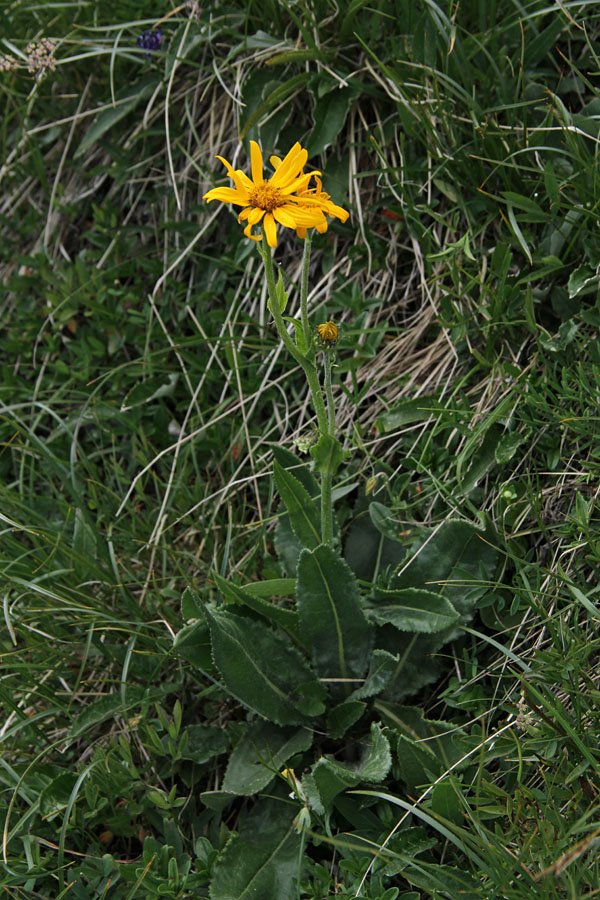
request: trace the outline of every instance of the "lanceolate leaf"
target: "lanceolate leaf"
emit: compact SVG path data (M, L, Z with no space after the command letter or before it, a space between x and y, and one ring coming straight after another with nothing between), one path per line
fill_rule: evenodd
M261 800L251 811L237 834L233 834L216 864L210 887L210 900L281 900L295 896L294 881L298 873L298 856L301 838L296 832L293 822L298 808L283 802L272 800Z
M304 546L310 549L317 547L321 540L320 533L319 515L316 505L298 479L281 466L275 460L274 465L275 481L282 500L289 516L291 527Z
M390 623L400 630L409 632L432 633L443 631L457 622L460 616L448 599L434 592L416 588L408 588L403 590L387 591L380 589L376 592L377 603L367 609L368 618L380 625Z
M353 678L363 676L368 666L373 637L373 627L368 623L361 606L358 585L349 567L332 548L326 545L321 545L313 551L304 550L299 557L297 576L297 600L301 635L307 640L315 669L321 677Z
M297 629L298 621L297 612L276 606L259 596L252 594L245 589L230 583L215 573L214 580L219 590L223 596L251 609L284 628L292 631Z
M394 588L421 587L425 585L428 590L437 591L445 596L462 616L471 614L475 603L488 589L488 582L493 580L498 558L498 551L493 543L493 534L482 530L465 521L448 520L419 549L392 584Z
M382 649L375 649L372 653L370 659L369 671L363 684L350 695L349 700L363 699L380 693L392 679L398 667L400 657Z
M285 633L274 631L263 622L235 615L226 611L211 610L207 608L203 611L210 629L213 659L227 691L245 706L267 719L282 725L303 723L307 718L290 698L298 695L302 701L300 686L306 685L308 690L312 685L320 686L301 654Z

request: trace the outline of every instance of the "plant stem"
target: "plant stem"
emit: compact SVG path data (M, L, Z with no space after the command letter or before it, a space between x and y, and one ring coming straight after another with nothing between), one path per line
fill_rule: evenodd
M301 320L304 333L307 350L307 355L310 360L314 362L315 357L313 337L311 332L308 314L308 283L311 249L312 234L310 228L306 233L304 241L304 250L301 283Z
M321 472L321 519L322 539L325 544L331 545L333 541L333 522L332 483L333 477L331 471ZM327 409L327 432L330 437L335 437L335 413L333 401L332 382L332 368L333 362L328 351L324 351L325 390Z
M265 239L259 243L259 250L262 256L265 267L270 304L270 308L279 334L287 350L306 373L307 378L317 416L318 427L320 434L328 434L328 419L317 370L315 364L302 354L289 335L279 305L275 283L271 251Z

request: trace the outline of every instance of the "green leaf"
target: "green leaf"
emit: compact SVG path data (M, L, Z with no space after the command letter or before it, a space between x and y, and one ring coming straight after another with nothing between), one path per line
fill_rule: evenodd
M406 784L410 794L415 795L423 786L428 786L438 778L445 770L445 766L435 754L428 750L426 743L417 743L404 735L399 735L397 747L397 753L400 776Z
M393 581L393 589L422 588L425 584L428 588L436 589L445 596L462 616L470 616L476 602L488 589L487 582L493 580L498 558L498 551L492 542L494 535L483 531L468 522L460 520L448 520L432 535L425 536L422 543L416 550L414 556Z
M295 579L291 578L276 578L263 581L251 582L243 585L244 592L258 597L269 597L278 596L291 597L295 596Z
M377 589L375 597L376 603L367 609L367 615L369 619L381 625L389 623L402 631L432 634L447 629L456 623L460 617L453 605L440 594L417 588L409 588L401 590L389 590Z
M508 218L514 233L526 257L532 266L533 263L531 252L517 221L512 205L509 203L507 207Z
M568 293L570 298L578 296L583 296L590 293L597 293L599 284L599 276L596 268L592 268L589 264L584 264L573 271L570 276L568 282Z
M382 535L390 540L399 540L399 524L395 518L393 511L383 504L373 500L369 505L369 515L374 526Z
M319 513L314 502L299 480L285 469L275 460L274 465L274 474L276 485L287 511L292 529L304 547L313 549L320 544L320 524Z
M253 126L259 122L274 107L278 105L295 93L299 92L311 77L309 73L302 73L292 77L283 83L277 82L277 87L268 95L266 99L254 113L249 116L240 132L239 140L243 141Z
M212 658L210 632L206 622L203 617L202 620L186 625L177 633L174 643L174 648L179 656L186 660L206 675L213 676L217 673ZM196 609L195 615L202 616L204 612L204 605ZM188 611L186 602L186 611Z
M435 786L431 795L431 805L433 812L445 819L459 825L463 824L464 818L463 809L460 799L460 787L456 780L448 777Z
M334 476L341 462L349 456L349 451L345 450L337 439L329 435L322 434L315 445L310 448L310 452L315 461L317 470L323 474L327 474Z
M426 421L435 413L440 413L439 400L433 396L425 396L418 399L403 400L381 415L376 421L376 425L380 433L386 433L402 427L415 421Z
M303 657L285 633L274 631L263 623L222 611L206 609L204 614L209 625L214 663L221 675L226 690L242 704L267 719L281 725L302 723L305 718L290 698L296 695L299 684L317 682Z
M283 314L286 308L288 300L288 293L285 289L281 268L279 270L278 280L276 286L276 295L278 300L280 312Z
M256 793L266 787L276 774L292 756L309 749L312 743L312 732L308 729L281 728L270 723L255 722L248 729L231 754L222 786L223 791L248 796Z
M298 856L301 845L301 838L293 824L298 808L271 799L258 802L243 821L238 833L233 833L214 868L210 888L210 900L281 900L295 896L294 884L298 873Z
M370 658L369 670L363 685L356 690L350 695L349 700L358 699L363 699L380 693L392 679L396 671L400 657L382 649L374 649Z
M526 435L519 432L505 432L497 443L495 450L495 459L498 464L504 464L510 461L516 452L518 448L526 439Z
M306 354L308 348L307 347L304 331L301 320L293 317L284 316L284 321L289 322L293 325L295 330L296 344L302 354Z
M137 383L127 394L120 408L120 412L126 412L133 408L144 404L158 398L172 394L174 390L177 379L171 375L166 375L162 376L153 376Z
M366 704L356 699L350 699L335 707L330 711L327 717L326 729L329 739L338 739L342 738L346 731L360 719L366 708Z
M349 88L340 88L336 86L323 96L316 100L312 115L313 115L314 127L307 143L309 157L319 154L333 144L343 127L355 92ZM320 80L323 75L319 75Z
M69 738L74 738L86 732L94 726L108 719L113 719L118 715L130 711L141 703L145 694L145 689L138 685L128 685L127 690L127 698L124 704L120 690L101 697L86 706L73 722L69 734Z
M181 758L201 764L216 756L226 752L229 748L231 742L229 736L224 728L215 725L191 724L185 728L186 741L180 754Z
M132 85L128 84L116 97L116 105L100 112L95 120L87 131L74 154L75 159L82 157L95 143L121 119L130 114L142 100L150 96L155 90L159 82L159 75L153 72Z
M358 585L349 567L332 548L322 544L313 551L306 550L301 553L298 564L296 593L301 634L308 642L314 667L320 676L337 678L362 677L367 667L373 640L373 630L367 621L361 605Z
M229 599L240 605L245 606L284 628L288 631L296 631L298 626L298 614L294 611L279 607L248 591L221 578L218 574L214 574L214 580L219 590L225 598Z
M62 811L67 807L73 790L77 781L77 775L70 772L63 772L51 781L42 791L39 797L39 808L41 816L45 819L51 819L58 813Z
M329 810L336 796L348 787L354 787L363 782L381 782L387 775L391 766L391 754L389 744L378 723L372 723L369 741L366 745L358 766L353 766L339 762L331 756L321 757L313 766L310 773L302 777L302 786L310 805L317 813L322 814Z
M317 480L307 465L296 457L294 453L282 446L275 445L272 449L273 455L278 464L293 474L298 480L313 499L320 496L320 486Z

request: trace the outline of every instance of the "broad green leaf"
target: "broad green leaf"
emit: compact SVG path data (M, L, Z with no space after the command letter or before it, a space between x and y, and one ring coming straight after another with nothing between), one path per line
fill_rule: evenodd
M77 781L77 774L70 772L62 772L47 785L41 792L39 798L39 808L41 816L45 819L50 820L58 813L64 810L68 805L73 790Z
M402 427L416 421L426 421L434 414L440 412L440 404L435 396L425 396L417 399L402 400L384 413L377 419L376 425L380 433L385 433Z
M214 573L214 580L220 592L227 598L242 606L246 606L264 617L290 631L297 631L298 621L298 616L296 612L275 605L262 598L251 593L244 589L227 581Z
M229 736L224 728L215 725L191 724L185 728L186 740L180 755L184 759L191 760L199 764L203 763L215 756L227 751L231 742Z
M276 596L293 597L295 594L295 579L291 578L276 578L263 581L251 582L247 583L243 587L244 592L259 597L271 597Z
M445 630L455 624L459 618L459 614L450 602L440 594L417 588L409 588L402 590L390 590L376 589L376 602L366 610L368 618L380 625L389 623L402 631L425 633L431 634Z
M392 585L395 590L413 587L436 590L449 600L461 616L470 616L476 602L488 589L487 582L493 580L498 560L498 551L492 542L495 535L483 531L468 522L460 520L448 520L431 536L427 536L410 561L393 581Z
M335 707L330 711L327 717L326 728L329 739L340 739L344 735L346 731L360 719L366 708L365 703L355 699L350 699Z
M229 612L205 608L204 613L210 628L213 660L222 677L225 689L242 704L267 719L281 725L302 723L306 718L290 698L295 696L299 685L317 682L306 661L285 633L274 631L264 623L235 615Z
M270 799L263 799L256 804L242 823L238 833L233 833L214 868L210 888L210 900L285 900L296 896L294 885L298 872L298 857L301 845L301 838L294 826L294 818L298 811L296 806Z
M349 88L340 88L336 86L323 96L316 100L312 114L314 123L313 131L308 139L307 148L309 157L322 153L326 149L334 142L344 125L355 92ZM323 78L320 73L319 78Z
M389 744L378 723L371 723L370 739L364 749L360 762L355 766L342 763L330 756L321 757L313 766L310 773L302 777L302 785L310 805L317 813L322 814L329 810L336 796L348 787L354 787L362 782L381 782L387 775L391 766L391 754Z
M312 743L312 732L306 728L281 728L270 723L255 722L248 729L231 754L222 785L222 790L248 796L256 793L266 787L289 759L296 754L309 749Z
M393 511L383 504L373 500L369 505L369 515L374 526L383 535L390 540L399 540L399 522L395 519Z
M276 445L272 448L273 456L280 466L286 469L298 480L313 499L319 497L320 493L320 485L308 466L303 462L297 458L297 456L285 447Z
M584 264L573 271L570 276L568 282L568 289L569 297L583 296L590 293L597 293L599 285L599 277L597 269L592 267L588 264Z
M428 749L426 742L418 743L404 735L400 735L397 744L397 754L400 776L405 782L411 795L416 793L419 789L432 783L444 772L446 768L437 756Z
M360 503L365 502L365 512L361 510L352 523L346 537L344 548L344 557L357 577L366 581L375 581L379 575L386 571L393 571L402 562L406 555L406 551L403 545L396 540L389 540L374 526L368 511L368 505L362 497Z
M196 591L189 587L187 587L182 595L181 608L181 613L182 617L185 621L201 617L203 608L203 604Z
M321 677L343 678L362 677L367 667L372 645L373 631L362 610L358 585L349 567L331 547L321 545L313 551L305 550L300 554L297 572L297 587L296 592L301 634L307 640L315 669Z
M174 643L174 648L177 654L197 668L206 675L213 676L217 673L212 658L210 632L207 622L202 618L201 620L184 626L177 634ZM196 608L195 616L202 616L204 612L204 606ZM190 611L187 607L189 596L186 601L186 611Z
M495 459L498 464L504 464L510 461L516 452L519 446L527 439L527 435L517 432L505 432L497 443L495 450Z
M310 452L315 461L317 470L323 474L328 474L334 476L341 462L349 456L349 451L344 450L342 446L338 440L330 435L322 434L315 445L310 448Z
M445 819L459 825L463 823L464 819L463 807L460 800L460 787L457 781L449 776L434 787L431 796L431 804L433 812Z
M314 549L320 542L320 530L319 513L314 502L299 480L285 469L284 470L275 459L274 464L274 475L277 488L287 511L292 529L303 545L310 549Z
M108 719L114 719L117 715L124 714L132 710L142 702L145 692L144 688L138 685L129 685L127 689L127 699L124 704L120 691L107 694L87 705L73 722L69 734L71 739L89 731L93 726Z
M395 674L399 661L399 655L392 654L385 650L379 649L374 649L371 655L369 669L365 680L362 686L357 689L350 695L349 700L356 699L363 699L380 693L389 683Z
M279 517L274 534L274 543L277 555L282 570L287 576L295 575L300 552L304 549L299 539L292 529L288 515L282 511Z

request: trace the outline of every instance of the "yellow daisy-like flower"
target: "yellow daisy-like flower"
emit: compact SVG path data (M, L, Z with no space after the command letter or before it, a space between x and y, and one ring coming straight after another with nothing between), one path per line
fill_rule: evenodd
M269 246L275 248L277 244L276 223L295 230L315 227L327 229L327 225L321 206L299 202L298 192L305 192L314 173L303 174L308 154L298 142L293 146L284 159L279 161L276 171L268 181L264 179L262 154L259 145L251 140L251 179L240 170L234 170L230 163L222 157L217 157L226 167L235 187L213 188L202 197L208 202L215 200L244 207L238 217L238 222L247 221L244 235L254 240L261 240L261 235L252 235L252 228L262 221Z
M326 216L338 218L343 223L349 218L349 212L331 201L330 195L322 190L322 183L319 177L320 172L316 171L311 173L315 180L317 186L297 191L296 197L298 205L306 209L320 208ZM326 233L328 225L326 218L322 223L314 226L319 233ZM273 156L269 159L276 170L283 163L280 158ZM306 227L300 226L296 229L298 237L306 238Z

